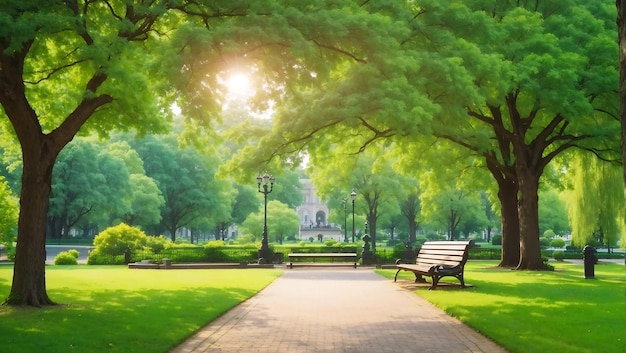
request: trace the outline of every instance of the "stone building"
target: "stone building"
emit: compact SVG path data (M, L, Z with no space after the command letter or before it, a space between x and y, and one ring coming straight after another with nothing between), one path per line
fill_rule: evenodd
M330 238L334 239L338 241L342 241L342 230L334 224L328 222L328 217L330 213L329 209L325 202L319 198L313 185L310 179L300 179L302 186L303 204L296 208L296 212L300 219L300 228L298 236L300 240L307 241L312 237L315 241L319 241L321 233L322 240Z

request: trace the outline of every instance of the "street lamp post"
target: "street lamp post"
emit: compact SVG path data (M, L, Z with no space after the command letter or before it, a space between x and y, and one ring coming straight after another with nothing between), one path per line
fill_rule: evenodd
M353 190L350 195L352 200L352 241L354 244L355 240L355 201L357 194L354 190Z
M264 223L263 236L260 250L258 255L259 259L259 263L272 263L268 243L267 218L267 195L272 192L275 178L266 172L262 175L260 175L256 178L258 186L258 192L263 193L264 197Z
M348 243L347 228L347 199L344 198L343 200L344 216L344 242Z

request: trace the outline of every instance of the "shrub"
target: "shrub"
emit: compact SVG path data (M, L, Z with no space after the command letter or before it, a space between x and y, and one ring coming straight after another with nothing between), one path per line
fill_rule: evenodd
M66 251L77 259L79 258L80 254L78 250L74 249L69 249L71 250Z
M147 237L146 242L146 246L151 249L154 253L160 253L165 247L167 243L169 243L168 239L164 236L162 235L157 237L149 236Z
M337 245L337 241L335 239L331 238L324 240L324 245L328 247L332 247Z
M413 259L405 259L407 256L407 248L405 243L397 243L393 248L393 259L398 259L413 260L414 262L414 258L413 254L415 254L414 250L411 248L412 255Z
M574 245L568 245L565 247L566 251L578 252L582 251L582 249Z
M254 244L256 241L256 236L252 234L246 234L244 235L240 235L235 239L235 243L238 244L242 245L249 244Z
M106 229L94 237L94 248L99 252L114 255L122 254L128 249L140 249L148 245L148 238L143 231L138 228L121 223L121 224Z
M397 245L398 244L403 244L405 243L398 239L389 239L387 242L387 246L393 247Z
M78 251L74 249L72 249L72 250L60 252L54 259L54 264L57 265L77 265Z
M550 245L550 241L545 237L541 237L539 238L540 246L543 248L548 247Z
M494 235L492 238L492 245L502 245L502 235Z
M563 261L565 255L563 251L561 250L556 250L552 253L552 257L557 261Z
M565 246L565 242L563 239L559 238L555 238L550 242L550 246L554 247L555 248L562 248Z
M550 240L554 238L555 238L556 234L555 233L552 229L548 229L543 233L543 237L544 237Z

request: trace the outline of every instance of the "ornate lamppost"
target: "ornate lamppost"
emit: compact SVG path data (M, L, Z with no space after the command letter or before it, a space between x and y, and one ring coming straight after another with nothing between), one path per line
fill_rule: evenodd
M347 228L347 199L344 198L343 200L344 216L344 242L348 243Z
M354 190L353 190L350 195L352 200L352 241L354 244L355 240L355 201L357 194Z
M258 186L258 192L263 193L264 197L264 224L263 235L262 239L261 248L258 253L259 263L272 263L271 255L268 243L267 218L267 195L272 192L275 178L266 172L262 175L260 175L256 178Z

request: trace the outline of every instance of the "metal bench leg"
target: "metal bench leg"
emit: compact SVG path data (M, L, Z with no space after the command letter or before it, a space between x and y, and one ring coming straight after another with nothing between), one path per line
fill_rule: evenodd
M396 273L394 278L394 282L396 282L398 274L401 270L402 269L398 269Z
M417 273L414 273L416 278L415 281L415 283L426 283L426 281L421 274Z
M434 290L436 287L438 283L441 278L441 276L434 275L430 278L432 278L432 283L430 287L429 286L429 290Z

